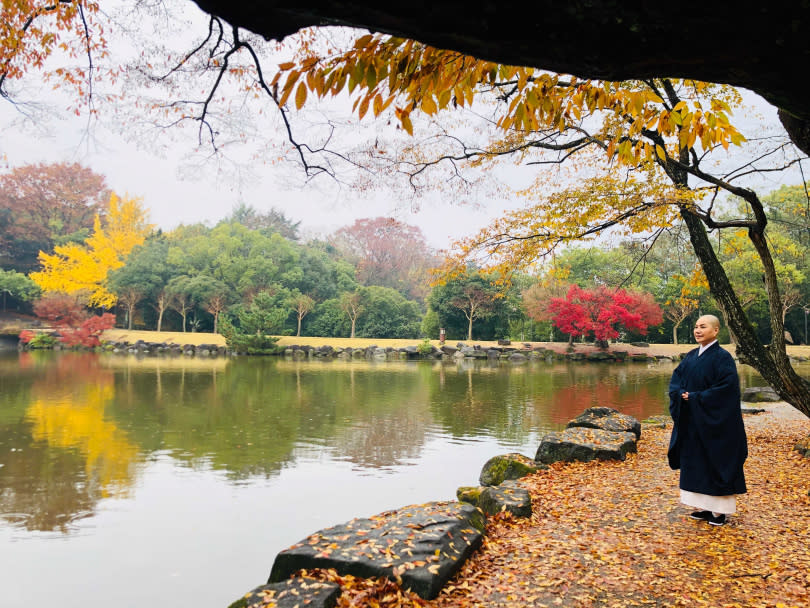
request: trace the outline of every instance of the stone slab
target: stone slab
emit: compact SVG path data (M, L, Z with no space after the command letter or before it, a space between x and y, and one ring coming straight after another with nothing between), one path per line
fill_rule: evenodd
M629 415L623 414L612 408L606 407L594 407L586 410L578 417L568 422L567 427L578 427L593 428L616 432L633 432L638 440L641 435L641 423L635 418Z
M494 515L503 511L509 512L516 517L531 518L532 511L531 498L528 490L519 486L515 481L507 481L497 486L485 487L480 495L478 505L486 515Z
M559 432L552 432L543 437L535 458L539 462L547 464L562 461L566 462L575 461L608 460L625 460L627 453L637 452L636 436L629 432L614 432L582 427L571 427Z
M232 603L228 608L293 608L306 606L308 608L333 608L342 592L338 584L300 578L292 578L285 581L261 586L254 589L241 598Z
M397 582L405 589L410 589L424 599L434 599L443 586L482 542L485 518L482 512L472 505L455 502L434 502L421 505L414 505L386 512L367 518L358 518L340 525L318 531L278 554L272 567L268 583L276 582L289 577L301 569L332 568L342 575L352 575L365 578L384 577Z

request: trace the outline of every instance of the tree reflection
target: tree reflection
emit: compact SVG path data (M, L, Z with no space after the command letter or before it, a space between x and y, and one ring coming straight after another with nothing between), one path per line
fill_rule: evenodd
M105 413L114 396L113 374L97 365L95 355L49 358L49 364L37 365L39 373L30 377L31 383L19 382L15 403L3 419L14 417L13 422L2 427L2 444L12 446L4 454L0 476L0 500L5 518L28 529L65 532L71 523L92 513L99 498L126 494L131 486L139 450ZM27 357L23 369L39 363ZM4 390L9 378L3 373Z

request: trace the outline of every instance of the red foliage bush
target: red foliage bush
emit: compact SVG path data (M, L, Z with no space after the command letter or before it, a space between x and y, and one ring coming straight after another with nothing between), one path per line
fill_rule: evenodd
M102 332L113 327L115 322L115 315L106 312L100 316L92 315L72 296L64 294L55 294L43 297L34 304L34 312L38 317L47 321L58 329L59 339L61 343L71 347L78 346L90 348L100 345L99 338ZM32 339L33 334L24 340L22 331L19 339L25 343Z
M60 342L68 346L81 346L91 348L100 345L100 336L105 330L113 327L115 322L115 315L109 313L105 313L100 316L92 316L83 321L79 327L65 327L60 330Z

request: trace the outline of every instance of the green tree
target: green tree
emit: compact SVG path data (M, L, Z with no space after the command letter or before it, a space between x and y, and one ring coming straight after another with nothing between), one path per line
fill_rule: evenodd
M281 211L271 206L269 211L262 213L254 207L243 202L239 202L234 208L230 216L226 217L221 223L238 223L252 230L256 230L266 235L277 233L291 241L299 240L298 230L301 222L295 222L289 218Z
M168 242L163 236L155 236L147 239L145 243L135 247L125 261L124 266L113 271L108 276L108 285L110 290L119 297L119 302L128 302L129 310L128 318L130 330L133 316L131 312L138 300L147 300L156 312L156 331L162 331L163 316L168 306L169 297L168 286L171 279L178 275L178 269L167 261L169 246Z
M315 307L312 314L307 319L305 332L307 335L327 337L344 337L350 334L351 328L349 318L342 309L338 298L332 298L319 303Z
M358 289L360 307L362 311L362 315L358 324L357 333L360 337L379 338L419 338L421 315L418 303L407 299L397 290L388 287L370 286Z
M233 309L234 316L238 322L238 327L241 333L258 335L279 334L283 332L285 323L290 316L292 295L290 291L281 287L272 287L258 292L247 305L238 306Z
M12 302L23 303L31 302L38 298L41 294L40 288L30 279L25 275L19 272L12 270L4 270L0 269L0 292L2 293L3 307L3 312L5 312L7 307L7 299L10 298Z
M475 339L490 340L507 336L509 332L509 321L520 311L514 310L514 303L495 287L489 277L476 272L469 272L434 287L427 299L428 306L438 314L440 326L445 328L449 339L460 339L465 337L469 340Z

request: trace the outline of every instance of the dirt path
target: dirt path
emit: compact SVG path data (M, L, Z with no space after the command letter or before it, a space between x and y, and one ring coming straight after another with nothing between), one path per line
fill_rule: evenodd
M429 606L447 608L469 607L613 606L810 607L810 459L803 458L791 447L810 432L810 421L786 404L768 404L766 413L746 417L750 456L746 466L749 493L738 501L738 513L727 526L718 528L686 517L691 510L678 502L677 474L667 467L665 455L670 429L645 429L638 452L625 462L554 465L552 469L523 481L533 496L532 520L504 520L491 522L484 548L465 565L460 573Z

